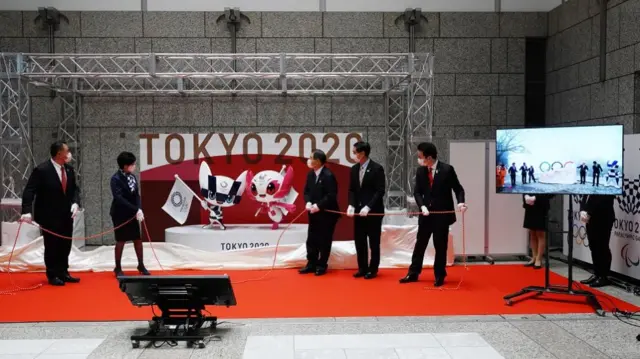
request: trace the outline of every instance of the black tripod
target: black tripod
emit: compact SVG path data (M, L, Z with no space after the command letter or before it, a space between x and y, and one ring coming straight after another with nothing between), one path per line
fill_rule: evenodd
M545 283L544 287L536 286L528 286L515 293L504 296L505 303L510 306L513 304L512 299L530 293L536 294L523 299L529 299L546 293L561 294L585 297L587 301L593 308L597 315L604 316L605 314L595 295L588 291L579 290L573 289L573 241L572 234L574 218L573 213L573 195L569 195L568 223L569 233L567 237L568 243L568 282L567 287L552 285L549 282L550 273L549 262L549 247L550 241L547 228L546 232L546 242L545 265Z

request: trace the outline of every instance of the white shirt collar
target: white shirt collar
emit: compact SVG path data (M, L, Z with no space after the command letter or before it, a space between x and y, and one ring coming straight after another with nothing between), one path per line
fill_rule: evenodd
M438 162L438 160L436 160L431 167L432 173L436 174L435 173L437 168Z
M370 159L368 159L363 163L361 165L361 170L364 169L366 169L370 161Z
M52 159L51 160L51 161L54 167L59 174L62 168L63 167Z
M319 176L320 173L324 167L323 165L322 167L321 167L318 169L314 171L316 176Z

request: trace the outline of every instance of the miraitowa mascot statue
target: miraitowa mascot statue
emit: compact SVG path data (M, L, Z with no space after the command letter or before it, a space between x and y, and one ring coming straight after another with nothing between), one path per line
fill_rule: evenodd
M273 222L272 229L279 229L279 224L288 213L296 210L294 203L298 195L293 186L294 171L292 167L283 166L280 172L269 170L259 172L254 176L250 170L245 180L251 185L246 187L246 194L261 205L255 215L258 216L264 209Z
M209 212L209 225L204 226L204 228L211 229L217 227L223 230L227 228L223 223L223 208L233 206L240 203L246 184L247 171L245 171L235 180L225 176L213 175L207 163L202 161L199 172L199 182L202 195L204 199L201 202L202 207Z

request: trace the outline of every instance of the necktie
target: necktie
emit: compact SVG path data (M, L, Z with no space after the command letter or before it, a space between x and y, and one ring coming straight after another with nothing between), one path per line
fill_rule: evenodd
M428 171L429 185L431 189L433 185L433 172L431 167L428 167Z
M64 166L62 166L61 169L61 182L63 193L67 194L66 193L67 185L67 181L66 172L64 168Z
M365 171L365 167L361 166L359 176L360 185L362 186L362 183Z

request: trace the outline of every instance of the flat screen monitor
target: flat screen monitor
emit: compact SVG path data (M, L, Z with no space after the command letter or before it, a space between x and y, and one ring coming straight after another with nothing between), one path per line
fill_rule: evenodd
M177 304L186 300L194 300L202 305L234 306L237 304L229 276L225 275L200 275L172 276L126 276L118 277L120 288L126 294L133 305L138 306L149 306L161 303L173 302Z
M623 142L624 134L622 125L613 125L609 126L590 126L508 129L496 130L496 193L579 195L621 195L623 180Z

